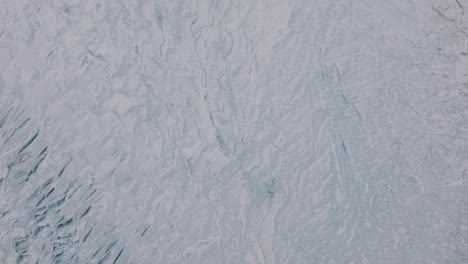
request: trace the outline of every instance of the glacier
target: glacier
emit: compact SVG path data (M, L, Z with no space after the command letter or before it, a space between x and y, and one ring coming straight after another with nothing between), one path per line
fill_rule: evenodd
M164 0L2 0L0 7L0 263L256 263L267 264L294 263L468 263L468 64L468 2L464 0L261 0L257 1L235 0L168 1Z

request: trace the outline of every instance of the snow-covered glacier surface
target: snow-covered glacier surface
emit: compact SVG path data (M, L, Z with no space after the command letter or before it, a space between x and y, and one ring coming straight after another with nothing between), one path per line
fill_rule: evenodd
M298 263L468 263L468 0L201 0L2 0L0 7L0 263L260 263L265 264Z

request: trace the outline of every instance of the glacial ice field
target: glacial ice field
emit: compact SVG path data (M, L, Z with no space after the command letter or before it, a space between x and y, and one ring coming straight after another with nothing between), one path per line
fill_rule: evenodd
M468 264L468 0L11 0L0 0L0 263L53 264L57 263L130 264L316 264Z

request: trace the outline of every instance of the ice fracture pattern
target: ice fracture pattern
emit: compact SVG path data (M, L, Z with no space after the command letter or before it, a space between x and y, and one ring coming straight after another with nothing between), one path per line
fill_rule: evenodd
M468 264L468 0L45 0L0 0L0 263L129 263L294 264L298 263L411 264Z

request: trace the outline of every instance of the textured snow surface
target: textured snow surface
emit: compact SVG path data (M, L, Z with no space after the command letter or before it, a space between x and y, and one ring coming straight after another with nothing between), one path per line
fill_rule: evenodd
M468 263L468 0L201 0L2 0L0 7L0 263L262 263L266 264L297 263Z

